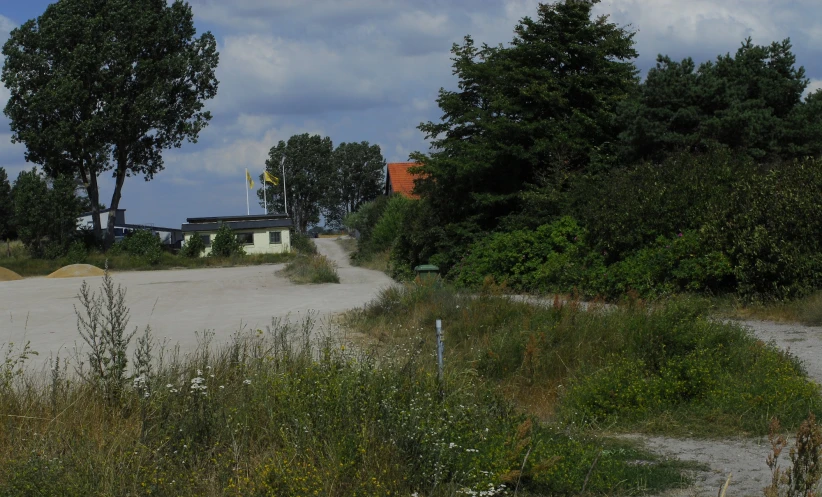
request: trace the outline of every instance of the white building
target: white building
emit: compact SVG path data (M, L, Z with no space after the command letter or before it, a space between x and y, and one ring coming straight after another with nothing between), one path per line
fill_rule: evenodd
M200 236L207 248L202 255L207 257L211 252L211 245L217 232L224 223L229 227L243 246L246 254L266 254L287 252L291 250L290 229L293 225L291 220L287 215L276 214L272 215L262 215L192 218L187 218L187 224L181 225L186 244L192 236Z

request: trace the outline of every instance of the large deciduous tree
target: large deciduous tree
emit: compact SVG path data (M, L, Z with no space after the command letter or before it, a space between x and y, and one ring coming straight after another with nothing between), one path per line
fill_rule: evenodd
M110 207L118 209L126 176L142 175L147 181L164 168L162 150L180 146L186 140L194 142L211 117L202 101L215 97L217 88L215 74L218 58L215 38L208 32L196 37L191 6L179 0L169 3L165 0L61 0L49 6L41 16L13 30L3 49L5 60L1 79L12 94L3 112L10 118L14 140L26 143L28 160L40 164L50 176L71 175L82 181L94 210L99 206L98 175L111 169L115 181ZM114 236L114 213L109 214L106 238L110 244Z
M384 186L384 173L386 162L378 145L371 145L366 141L358 143L354 142L339 144L332 154L332 179L327 200L324 206L324 215L328 224L339 226L346 215L357 210L364 203L373 200L380 195Z
M803 67L796 67L796 59L789 40L759 47L747 38L733 56L726 54L697 66L690 57L678 62L661 55L641 86L638 98L627 102L619 116L625 130L621 135L622 156L627 163L642 159L659 161L678 151L704 152L714 146L721 145L761 162L819 155L822 150L822 96L818 91L802 100L809 83Z
M412 158L424 164L422 170L427 177L417 189L431 201L440 219L450 222L467 222L481 229L493 228L500 218L517 209L523 189L545 177L568 171L587 171L608 162L612 154L611 146L618 134L614 119L619 105L634 92L638 82L636 69L631 61L635 56L633 33L608 21L607 16L592 18L593 1L569 1L540 5L535 19L525 17L515 28L515 37L510 46L476 46L472 38L466 36L464 44L452 47L454 72L459 79L457 91L440 90L438 104L443 113L442 121L424 123L419 127L432 142L434 152L428 156L418 153L412 154Z
M309 224L319 222L323 204L327 202L333 177L331 164L332 160L333 146L331 138L305 134L291 136L287 142L281 141L270 149L269 157L266 163L266 170L273 176L280 178L280 185L276 186L265 184L265 190L261 189L257 193L261 200L264 192L267 198L269 212L285 212L285 202L287 198L287 212L300 232L305 233Z

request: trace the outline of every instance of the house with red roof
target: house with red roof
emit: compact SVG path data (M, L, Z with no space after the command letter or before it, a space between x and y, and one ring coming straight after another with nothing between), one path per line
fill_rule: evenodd
M420 166L418 162L397 162L397 163L387 163L387 172L385 188L385 194L389 196L395 194L400 194L412 199L417 199L420 197L414 193L414 180L418 177L410 173L408 169Z

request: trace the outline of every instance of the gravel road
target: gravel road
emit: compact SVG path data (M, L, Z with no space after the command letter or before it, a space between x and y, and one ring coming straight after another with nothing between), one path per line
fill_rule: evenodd
M284 265L129 272L113 273L114 282L127 289L127 303L131 310L131 325L140 328L150 325L158 339L168 338L170 347L178 343L183 353L197 346L196 331L214 331L216 343L225 340L238 330L264 328L276 317L303 315L309 311L318 311L321 318L362 305L374 298L381 289L393 283L384 273L350 266L346 253L334 239L314 239L319 251L337 263L341 284L295 285L276 274ZM31 348L41 354L31 363L35 366L43 366L50 355L59 352L64 358L79 339L74 308L77 293L84 278L55 279L28 278L20 281L0 282L0 344L31 342ZM94 289L99 288L101 277L85 278Z

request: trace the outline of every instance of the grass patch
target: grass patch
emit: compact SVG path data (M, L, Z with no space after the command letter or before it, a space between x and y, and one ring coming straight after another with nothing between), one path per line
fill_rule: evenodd
M315 254L308 256L299 256L289 263L280 273L294 283L303 284L341 283L340 281L335 263L324 256Z
M703 301L679 299L648 306L640 302L617 307L592 306L586 311L577 303L541 307L515 301L489 292L478 296L460 294L452 288L435 285L413 285L386 289L376 301L345 316L346 325L369 334L380 347L391 348L421 342L426 350L434 350L434 321L442 318L446 336L446 365L455 372L477 375L494 386L523 409L545 421L581 426L671 434L714 436L737 434L767 434L769 420L776 415L785 427L796 428L810 411L822 412L819 388L809 380L796 359L756 339L740 325L719 323L706 317Z
M690 465L663 460L621 441L573 436L535 423L530 418L516 413L505 400L469 375L448 373L444 386L438 385L426 356L413 351L388 357L355 354L333 339L311 340L317 334L311 317L299 323L276 322L266 330L237 335L225 347L211 347L209 334L202 336L197 351L184 357L168 352L154 356L154 368L124 382L116 406L97 383L67 373L63 362L47 374L24 373L16 359L0 365L0 495L29 496L146 495L355 496L421 495L429 497L464 495L498 495L518 489L519 495L577 495L582 492L605 495L634 495L641 491L656 492L688 484L681 472Z
M818 292L798 300L763 303L743 303L737 300L724 299L718 301L717 306L721 315L730 318L750 320L765 320L769 321L799 323L809 326L822 326L822 292Z
M33 259L26 254L10 258L0 257L0 266L4 267L26 277L47 275L67 265L81 262L103 268L108 260L109 269L117 271L163 270L167 269L225 267L284 263L294 259L294 255L289 253L277 254L260 254L230 257L226 258L208 257L188 258L164 252L156 263L140 257L127 254L111 255L96 253L89 254L81 260L72 260L66 257L52 260L44 259Z
M353 238L339 238L337 241L349 255L350 261L352 265L389 274L390 249L374 252L363 253L362 251L358 250L359 244L357 240Z

